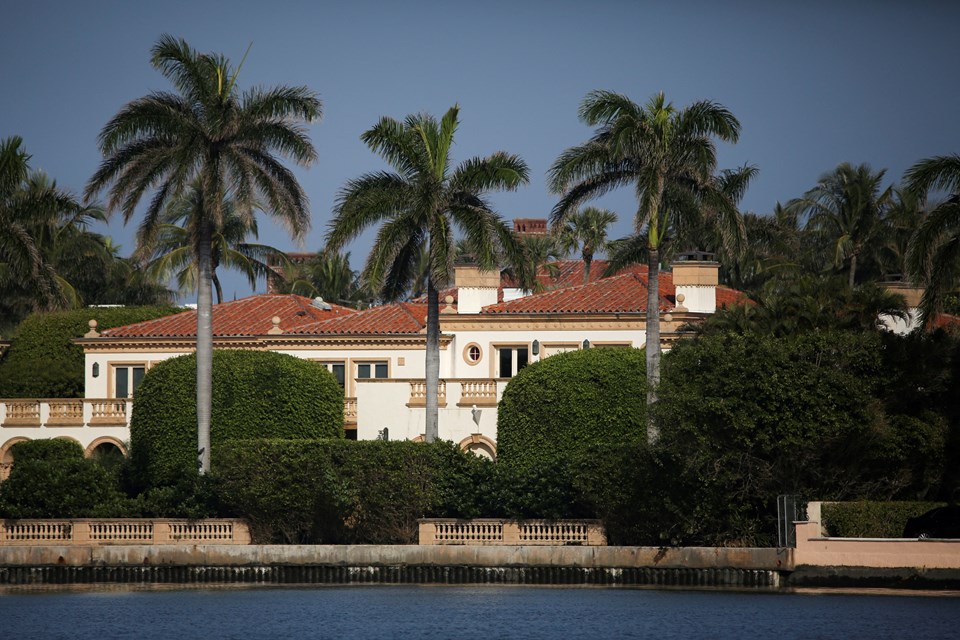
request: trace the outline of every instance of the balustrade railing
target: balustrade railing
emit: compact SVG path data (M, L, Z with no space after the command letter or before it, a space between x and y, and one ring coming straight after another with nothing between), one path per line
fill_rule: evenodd
M461 398L457 406L497 406L497 386L495 380L485 380L467 381L465 380L460 382L461 388Z
M124 399L117 400L90 400L86 401L92 406L90 425L124 425L128 424L127 412L128 400Z
M250 544L251 540L248 524L240 520L201 520L195 521L160 519L71 519L67 520L10 520L0 522L0 545L122 545L145 544L151 545L170 544Z
M439 544L452 545L520 545L551 546L568 545L603 546L607 544L604 528L600 522L595 520L557 521L533 520L519 521L492 519L457 520L453 519L421 519L419 523L419 545Z
M350 397L344 399L344 423L348 425L353 425L357 424L358 415L357 398L348 398Z
M409 382L410 386L410 396L407 407L421 407L426 405L426 382L421 380L413 380ZM446 381L440 380L438 386L438 406L442 407L446 407Z
M75 400L52 400L48 401L49 415L45 425L52 426L82 426L84 423L84 404L82 399Z
M40 412L41 402L38 400L10 400L6 402L6 414L2 426L41 427Z

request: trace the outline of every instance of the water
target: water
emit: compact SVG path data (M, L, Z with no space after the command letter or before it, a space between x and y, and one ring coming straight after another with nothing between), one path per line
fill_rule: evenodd
M876 640L910 638L925 640L960 638L960 597L830 594L824 595L631 589L511 587L340 586L299 588L115 589L96 588L73 591L0 591L0 637L24 639L183 639L331 638L353 640L368 638L443 639L547 638L554 640L573 638L727 639L758 638L773 640L828 638Z

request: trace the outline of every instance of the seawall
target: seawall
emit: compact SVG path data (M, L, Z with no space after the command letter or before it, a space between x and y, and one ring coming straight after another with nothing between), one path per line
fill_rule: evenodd
M795 566L794 549L758 548L556 547L519 546L373 545L65 545L0 547L0 585L125 583L132 584L503 584L712 587L775 589L797 587L886 587L932 589L960 589L960 570L917 567L890 568Z

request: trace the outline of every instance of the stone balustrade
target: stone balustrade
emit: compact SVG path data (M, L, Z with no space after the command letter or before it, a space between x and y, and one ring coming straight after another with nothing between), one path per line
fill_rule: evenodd
M419 523L419 545L522 545L545 546L579 545L586 546L605 546L607 542L602 524L596 520L574 520L556 521L534 520L519 521L496 519L477 519L467 520L445 519L421 519Z
M426 382L423 380L409 380L410 390L410 396L407 407L423 407L426 403ZM446 380L440 380L438 384L438 407L446 407Z
M29 428L52 427L118 426L128 426L132 400L128 399L5 399L0 401L0 427L25 427Z
M344 399L344 425L357 425L357 399L348 397Z
M497 385L495 380L463 380L460 382L461 388L461 398L457 406L468 406L489 407L497 405Z
M139 544L152 545L175 544L198 544L243 545L252 543L248 525L243 520L211 519L194 521L165 519L64 519L60 520L9 520L0 522L0 546L29 545L124 545Z

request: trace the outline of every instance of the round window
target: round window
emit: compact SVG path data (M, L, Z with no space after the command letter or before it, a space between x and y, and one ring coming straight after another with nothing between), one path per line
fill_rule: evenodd
M464 350L464 356L466 361L470 364L475 364L479 362L482 356L481 350L479 346L475 344L469 344Z

